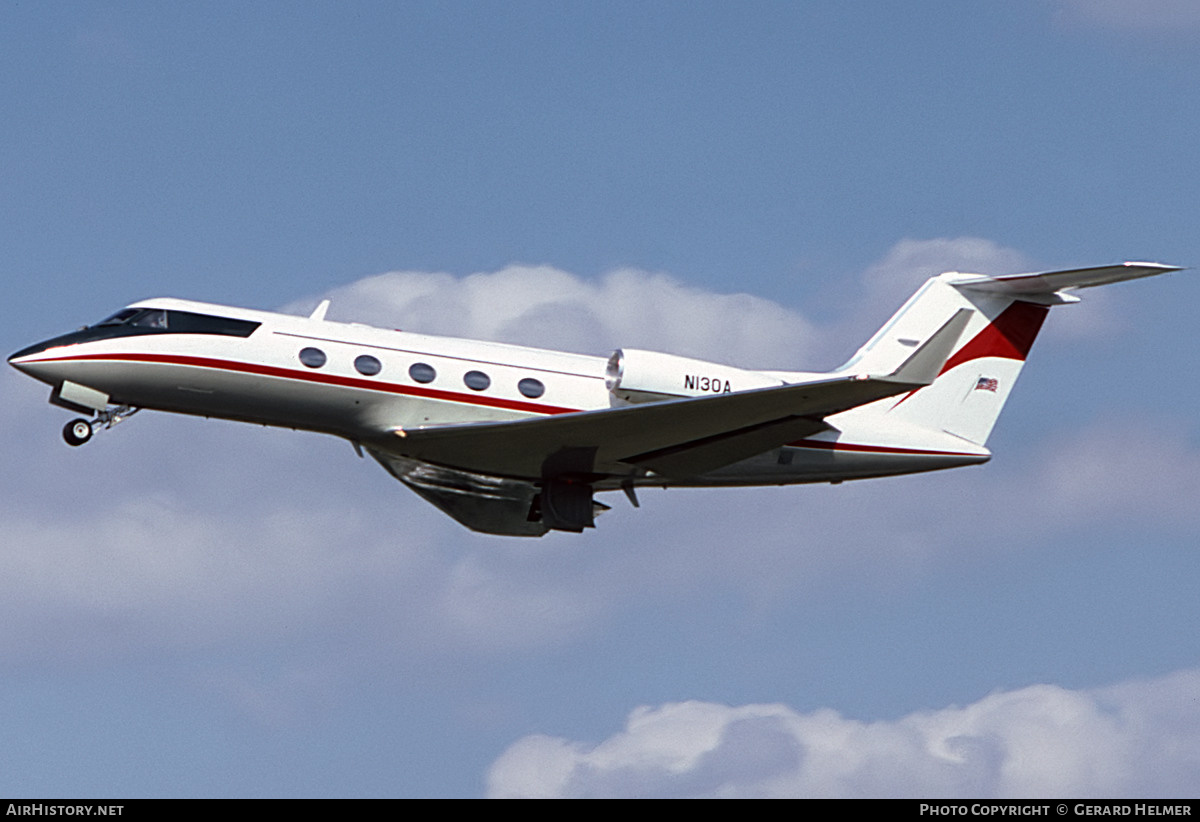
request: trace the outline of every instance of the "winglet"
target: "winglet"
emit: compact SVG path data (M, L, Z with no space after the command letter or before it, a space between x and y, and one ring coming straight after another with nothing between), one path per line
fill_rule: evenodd
M929 385L933 383L952 354L973 313L970 309L961 308L948 320L893 372L882 379L888 381L916 385Z

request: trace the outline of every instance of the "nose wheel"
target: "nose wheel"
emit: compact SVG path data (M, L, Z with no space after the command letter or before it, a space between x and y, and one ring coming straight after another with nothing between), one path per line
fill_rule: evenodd
M93 435L92 424L88 421L81 418L68 422L64 427L62 433L64 439L70 446L79 446L90 440Z
M136 413L140 409L130 406L116 406L99 413L93 420L78 418L67 423L64 427L62 433L64 439L70 446L79 446L89 441L96 432L102 429L110 428Z

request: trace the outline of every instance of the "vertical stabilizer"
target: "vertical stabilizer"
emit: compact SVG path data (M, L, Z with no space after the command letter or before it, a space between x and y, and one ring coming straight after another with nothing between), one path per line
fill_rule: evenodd
M1122 265L998 277L947 272L931 279L863 346L839 372L889 373L956 313L968 310L971 316L954 349L931 385L851 410L830 419L850 441L889 439L911 443L923 431L941 440L946 434L980 447L984 446L1013 388L1050 307L1080 301L1072 292L1077 289L1142 277L1180 269L1151 263L1126 263Z
M885 411L888 421L949 434L979 446L984 446L1015 384L1049 309L1047 305L1004 297L999 298L962 294L961 298L971 306L972 316L957 348L944 364L933 384L909 393L891 401Z

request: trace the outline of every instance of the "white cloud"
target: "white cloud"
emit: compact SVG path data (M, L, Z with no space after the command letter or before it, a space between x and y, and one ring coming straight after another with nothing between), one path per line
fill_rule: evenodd
M1145 416L1137 418L1104 418L1054 443L1039 468L1036 482L1028 487L1050 516L1049 506L1057 507L1068 522L1112 522L1135 519L1154 522L1158 525L1195 527L1200 521L1200 455L1187 428L1180 420Z
M446 273L392 272L366 278L321 295L332 300L329 318L442 335L472 337L605 356L617 347L648 348L753 368L807 369L851 352L884 322L925 279L949 270L990 274L1015 273L1035 269L1025 255L984 238L962 237L899 241L884 258L864 271L851 288L839 288L835 299L846 316L825 328L795 310L749 294L715 294L690 287L665 274L620 268L591 281L549 266L512 265L495 272L481 272L459 278ZM306 314L318 298L294 302L284 310Z
M1032 270L1030 262L1024 254L983 238L961 237L924 240L906 239L897 242L880 261L868 267L861 278L866 292L863 304L867 310L891 313L926 279L948 271L991 275L1017 273Z
M1191 796L1200 764L1200 671L1190 670L1153 680L1094 690L1070 690L1046 684L992 694L968 706L914 713L892 721L860 722L826 709L803 714L783 705L728 706L694 701L639 708L630 713L624 729L595 745L538 735L520 738L495 761L488 772L488 795L495 797L1056 797Z
M1059 16L1067 22L1101 27L1121 32L1178 34L1200 30L1200 5L1193 0L1057 0L1060 7Z
M463 336L606 356L617 347L668 349L675 353L762 368L784 368L802 362L815 337L812 325L802 315L764 299L746 294L715 294L688 287L668 275L623 269L590 281L548 266L533 267L513 265L496 272L477 273L462 278L426 272L394 272L371 277L325 294L332 299L330 318L443 335ZM295 303L288 310L302 311L314 302Z
M1033 272L1046 269L1021 252L984 238L957 237L953 238L904 239L896 243L881 260L868 267L862 274L857 288L844 290L840 299L844 318L830 328L818 330L822 354L836 353L839 342L842 348L853 348L883 324L926 279L947 271L993 275ZM1044 347L1045 338L1067 339L1076 344L1082 340L1118 333L1128 328L1118 290L1098 288L1079 292L1086 306L1059 308L1039 338L1039 350ZM1079 260L1072 264L1082 266L1122 262L1115 260Z

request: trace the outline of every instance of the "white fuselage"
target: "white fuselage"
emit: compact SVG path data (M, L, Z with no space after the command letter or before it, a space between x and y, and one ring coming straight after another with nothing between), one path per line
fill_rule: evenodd
M606 358L479 341L443 337L173 299L154 299L133 304L130 308L188 312L260 324L247 337L212 333L143 333L86 340L68 334L10 357L13 366L51 385L76 384L106 395L108 403L316 431L367 444L384 433L428 427L563 414L629 404L606 386ZM687 480L667 480L648 472L597 485L598 490L624 483L702 485L778 484L849 479L938 469L986 461L987 451L950 442L944 447L906 447L902 435L893 445L849 440L836 429ZM694 396L710 391L708 376L696 374Z

